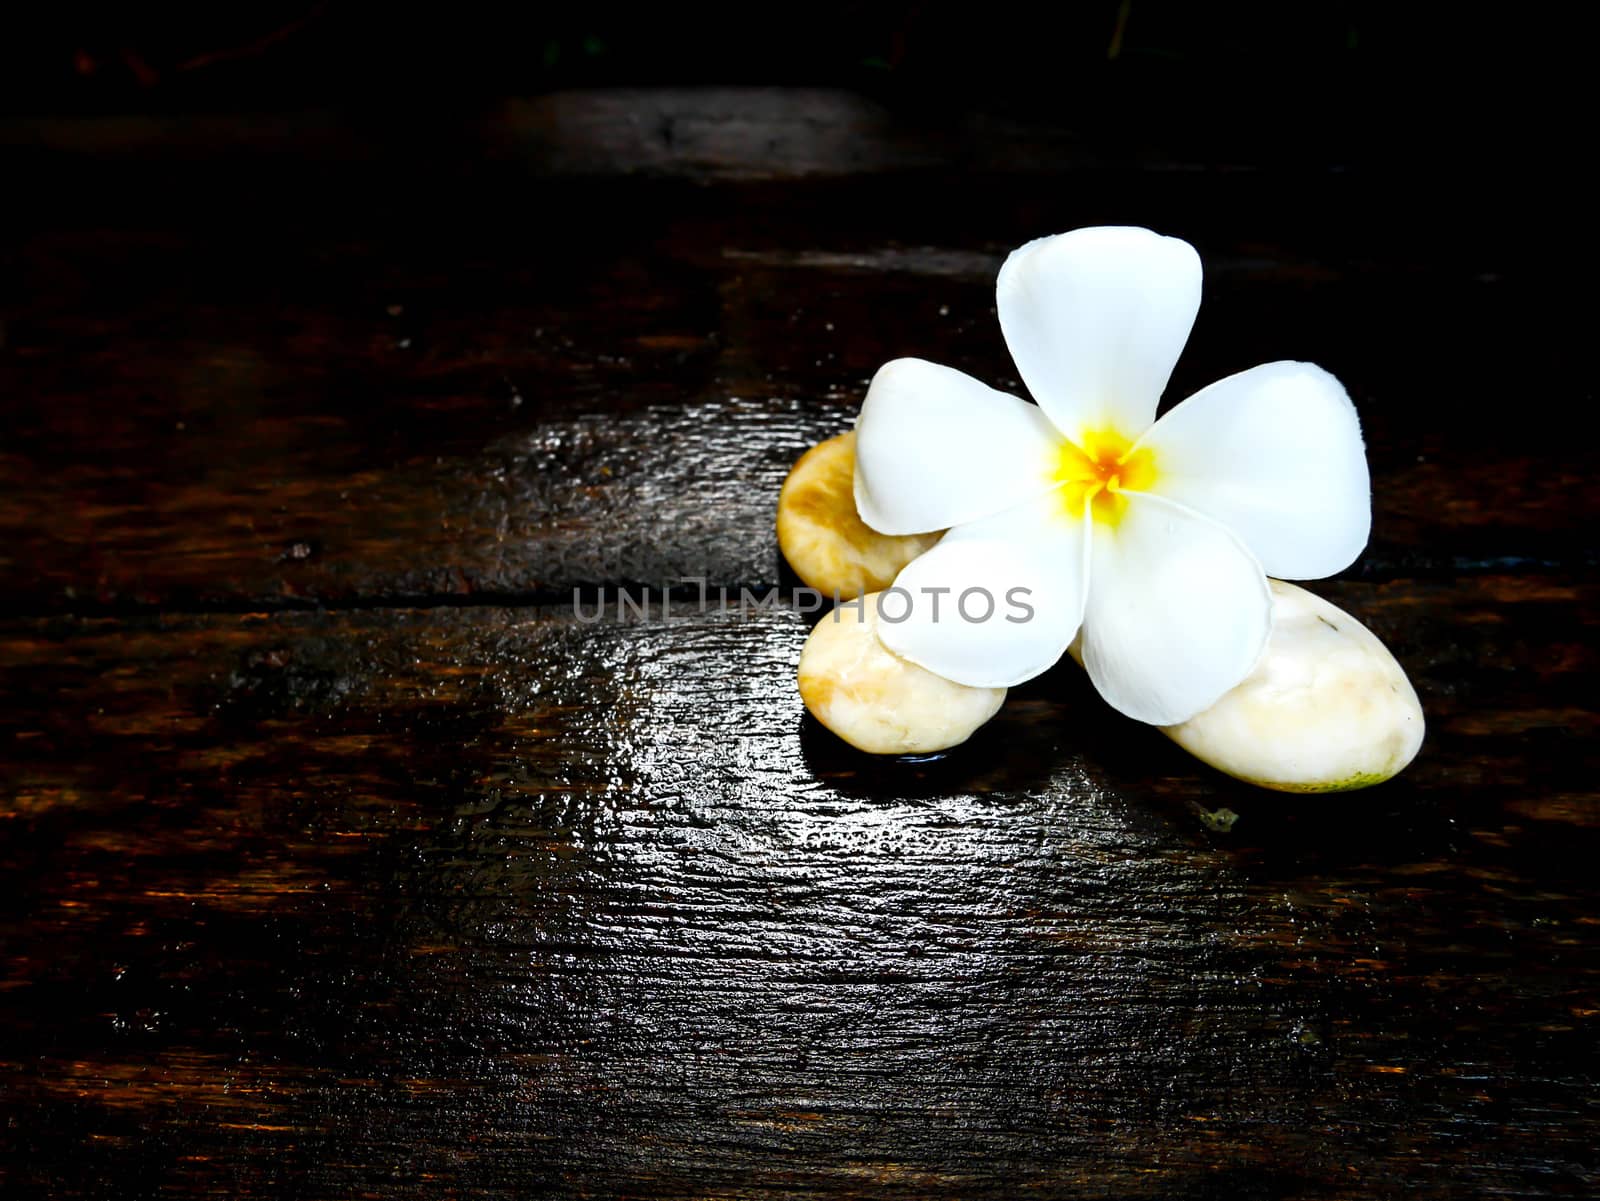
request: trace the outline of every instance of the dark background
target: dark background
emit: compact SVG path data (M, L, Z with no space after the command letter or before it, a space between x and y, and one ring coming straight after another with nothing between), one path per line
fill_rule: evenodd
M355 145L388 144L409 125L425 157L429 130L475 120L501 100L570 89L720 85L840 87L869 97L937 139L941 124L973 114L1070 133L1083 153L1103 163L1179 162L1189 169L1286 166L1378 173L1394 203L1394 230L1424 248L1462 242L1521 258L1532 270L1588 251L1583 245L1551 253L1551 232L1584 219L1581 171L1591 133L1586 75L1592 21L1583 5L1495 6L1337 2L1192 4L1167 0L1088 0L1054 5L812 4L582 5L460 3L401 6L333 0L257 0L236 4L14 6L0 38L0 113L11 117L331 112ZM1340 220L1330 196L1326 224Z
M9 113L159 112L336 105L386 112L409 106L460 108L489 98L587 86L729 84L842 86L929 113L979 107L1077 127L1087 133L1278 158L1456 153L1501 154L1525 148L1573 120L1556 98L1577 98L1579 79L1568 77L1587 47L1583 6L1487 6L1334 2L1193 4L1163 0L1091 0L1053 5L806 4L578 5L457 3L409 6L291 0L257 0L224 6L195 4L22 6L8 13L0 55L0 102Z
M973 116L1067 136L1071 161L1206 170L1281 168L1354 174L1392 209L1382 230L1361 213L1366 236L1410 242L1421 258L1482 252L1545 286L1551 328L1578 336L1568 291L1575 269L1591 263L1584 170L1592 135L1588 78L1593 22L1585 5L1493 6L1359 2L1189 4L1176 0L1085 0L1055 5L815 4L583 5L463 3L408 6L333 0L255 0L236 4L71 4L14 7L0 36L0 115L16 148L57 148L75 127L28 118L235 116L242 131L275 119L319 122L334 156L401 159L409 137L419 167L479 140L501 101L575 89L764 86L839 88L870 98L934 148L949 129L954 159L969 151L953 124ZM247 161L272 154L270 133L239 146L217 137L218 176L262 186ZM1338 187L1299 196L1295 218L1337 236L1344 219ZM183 202L161 179L142 189L134 178L102 182L128 204ZM112 150L133 131L108 125L92 134L97 150ZM412 190L452 186L436 164L409 181ZM77 169L70 157L36 164L43 176ZM18 159L21 203L30 201L29 161ZM46 189L36 193L47 210L62 203Z

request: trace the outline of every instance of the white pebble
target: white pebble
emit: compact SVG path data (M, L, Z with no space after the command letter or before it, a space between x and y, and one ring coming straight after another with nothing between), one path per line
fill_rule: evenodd
M1163 731L1201 760L1230 775L1265 788L1293 792L1345 791L1379 783L1397 774L1415 757L1423 741L1425 722L1419 700L1403 669L1378 637L1334 605L1294 585L1270 580L1274 603L1272 628L1267 648L1253 673L1204 713Z

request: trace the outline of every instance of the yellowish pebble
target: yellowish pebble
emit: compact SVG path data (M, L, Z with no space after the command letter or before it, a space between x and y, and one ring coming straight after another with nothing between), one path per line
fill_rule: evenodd
M850 599L889 587L902 568L935 544L944 532L895 537L878 533L863 522L856 511L853 490L855 433L851 430L808 449L792 469L780 493L777 516L777 532L780 549L803 583L826 596Z
M816 625L802 649L798 671L799 692L808 710L827 728L853 746L873 754L925 754L947 749L965 741L997 712L1006 698L1005 688L973 688L950 681L897 656L883 646L878 637L877 592L825 615Z

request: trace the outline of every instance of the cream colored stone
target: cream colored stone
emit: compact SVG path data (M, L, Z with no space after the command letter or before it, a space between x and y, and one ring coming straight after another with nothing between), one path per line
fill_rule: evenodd
M1270 580L1274 603L1272 628L1267 648L1253 673L1203 714L1163 732L1201 760L1230 775L1265 788L1293 792L1345 791L1379 783L1394 776L1416 756L1423 739L1425 722L1419 700L1403 669L1375 635L1334 605L1294 585Z
M779 547L803 583L825 595L849 599L888 587L902 568L936 543L944 532L905 536L883 535L867 526L856 512L853 491L855 433L851 430L808 449L792 469L780 493L777 516Z
M926 754L962 743L999 710L1007 694L1005 688L973 688L949 681L891 653L878 639L877 592L827 614L817 623L802 650L798 670L799 691L807 708L828 729L857 748L875 754Z

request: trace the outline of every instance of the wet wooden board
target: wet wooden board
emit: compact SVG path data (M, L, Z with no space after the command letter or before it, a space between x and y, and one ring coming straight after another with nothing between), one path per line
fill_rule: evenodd
M487 609L10 622L0 633L9 760L3 1064L28 1181L100 1189L268 1192L304 1175L322 1195L476 1195L479 1190L700 1195L1014 1195L1018 1188L1137 1196L1554 1193L1594 1180L1588 1045L1600 992L1588 896L1600 814L1592 798L1596 591L1489 576L1461 586L1402 581L1329 590L1398 647L1432 716L1429 746L1403 781L1366 794L1306 801L1260 793L1203 769L1152 731L1113 717L1069 665L1022 691L972 745L936 765L876 764L848 753L804 718L790 681L808 619L790 610L577 621L565 610ZM1226 807L1241 815L1229 833L1209 830L1204 814Z
M0 387L9 415L0 453L0 606L11 613L332 603L550 600L580 586L697 577L732 585L780 580L771 514L784 471L807 446L848 426L873 371L892 356L924 356L1018 390L993 313L993 277L1007 248L1047 230L1120 218L1192 238L1206 260L1206 304L1168 395L1169 403L1228 373L1284 357L1316 361L1346 379L1362 415L1377 479L1373 544L1354 571L1372 576L1518 567L1592 568L1586 516L1600 507L1600 458L1582 445L1552 457L1524 451L1506 412L1534 404L1555 428L1576 415L1589 383L1574 359L1537 350L1560 342L1574 321L1523 256L1486 226L1452 241L1448 219L1425 224L1391 173L1206 172L1065 156L1045 174L1034 141L1018 141L1003 161L952 178L888 158L895 171L840 174L861 157L840 134L824 178L772 159L779 181L745 178L749 148L675 159L681 175L736 176L713 187L647 172L616 178L569 171L557 153L535 179L496 151L460 166L460 188L431 210L380 164L348 176L308 131L298 174L278 157L257 157L247 186L219 197L205 175L180 124L143 156L68 152L89 136L35 155L62 194L33 197L11 237ZM326 205L309 212L283 190L332 171ZM79 206L108 190L129 200L115 228Z
M1277 163L1206 172L1180 158L1110 152L1056 130L969 122L936 131L836 93L595 93L422 127L404 148L337 117L0 123L0 151L34 181L0 240L0 956L0 1184L7 1197L1313 1197L1586 1196L1600 1184L1592 1047L1600 1011L1594 875L1598 834L1593 451L1525 442L1520 415L1557 425L1586 405L1587 377L1558 347L1565 330L1526 248L1418 166ZM1376 485L1374 545L1345 579L1312 586L1374 627L1414 676L1431 728L1418 763L1391 785L1341 798L1281 798L1231 782L1103 707L1070 664L1021 690L971 745L933 764L860 758L803 717L791 676L809 618L790 606L770 524L779 481L804 446L847 425L876 365L912 353L1013 383L992 311L992 275L1007 247L1042 232L1103 220L1139 221L1193 239L1207 262L1207 301L1171 396L1265 359L1307 357L1341 374L1361 409ZM691 576L711 583L712 604L681 587L670 613L588 615L598 595ZM761 610L716 601L719 585L773 599Z
M248 605L479 596L497 600L535 599L608 582L656 583L689 575L725 585L776 581L775 496L789 466L805 448L847 427L879 362L900 353L951 361L1015 389L992 310L993 256L972 252L974 279L932 273L943 252L924 248L883 270L758 261L729 252L703 267L660 260L589 267L583 300L606 330L576 328L559 313L580 269L552 282L495 263L466 263L435 313L420 312L414 276L369 292L353 318L345 296L289 307L257 278L223 285L198 247L163 316L151 317L152 301L95 320L93 338L84 318L22 317L0 377L17 402L0 469L10 501L0 512L0 567L16 582L2 603L14 613L132 605ZM1502 429L1482 401L1511 389L1432 370L1439 346L1397 365L1417 344L1391 332L1405 310L1429 308L1445 326L1439 338L1503 336L1513 299L1490 286L1433 281L1399 292L1380 280L1228 280L1217 281L1172 395L1178 397L1251 363L1295 355L1335 364L1357 395L1377 476L1374 541L1355 570L1376 576L1515 565L1582 567L1594 561L1582 524L1600 501L1593 454L1501 457ZM82 267L123 307L143 280L174 271L171 248L159 240L94 248L94 264L38 260L41 279ZM231 294L216 310L179 318L191 289L215 285ZM278 272L302 252L274 249L248 270ZM1334 348L1330 333L1361 322L1348 349ZM376 248L363 251L353 273L378 270Z

